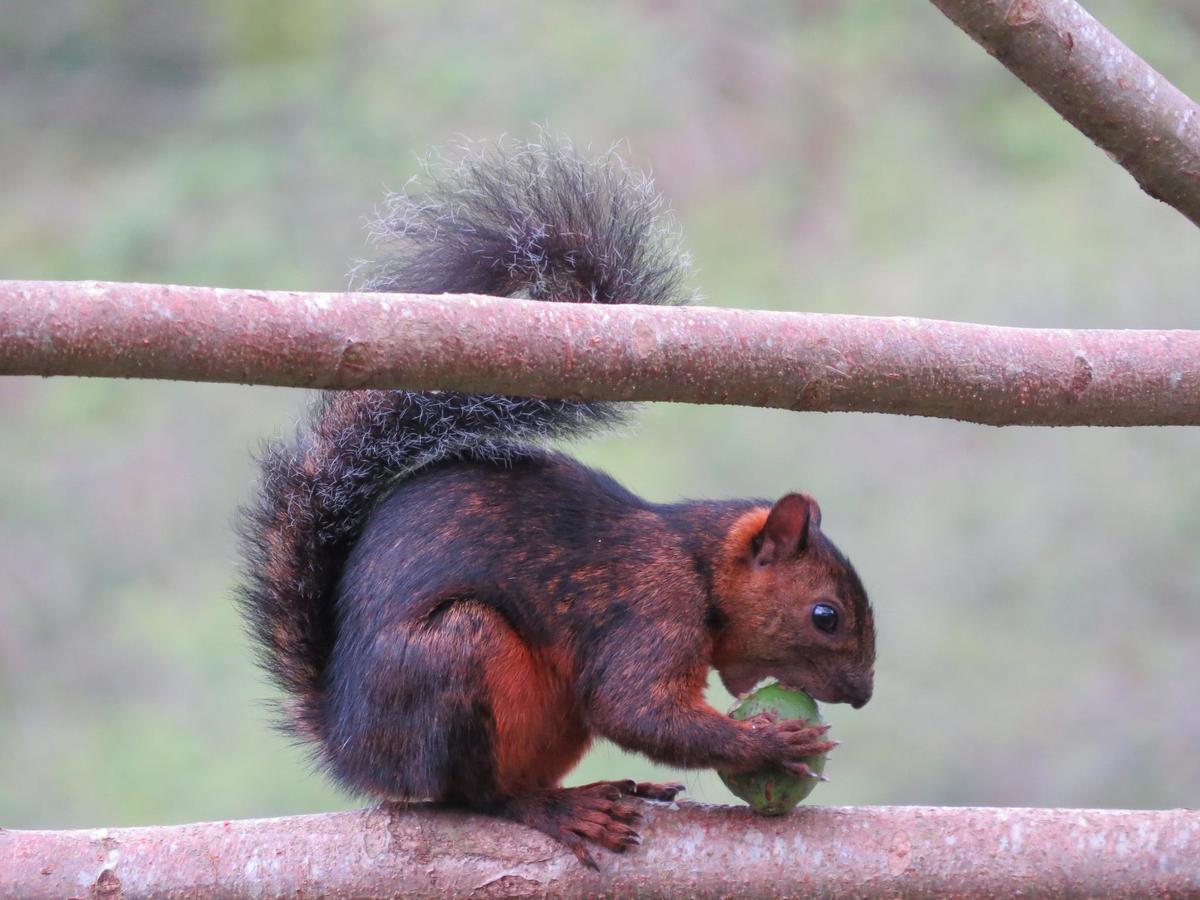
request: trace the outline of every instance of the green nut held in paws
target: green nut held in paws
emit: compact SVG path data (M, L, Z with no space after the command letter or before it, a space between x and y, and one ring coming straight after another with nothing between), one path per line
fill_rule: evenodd
M775 766L756 772L718 772L725 785L737 796L745 801L756 811L765 815L784 815L809 795L818 782L815 776L797 776ZM729 712L732 718L742 720L766 713L774 713L780 719L803 719L811 723L824 724L817 703L805 692L784 687L777 682L771 681L760 686L740 699ZM823 773L826 762L825 754L804 758L810 770L817 775Z

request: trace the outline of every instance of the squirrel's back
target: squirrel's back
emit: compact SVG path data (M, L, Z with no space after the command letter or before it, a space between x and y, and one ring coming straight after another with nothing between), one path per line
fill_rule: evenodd
M327 710L328 668L339 630L334 605L336 588L368 514L391 485L443 461L462 460L503 467L529 456L536 445L620 421L621 408L614 404L453 393L366 390L322 393L292 441L271 443L264 449L258 498L242 515L245 579L239 595L264 666L287 695L285 725L296 735L323 743L330 738ZM665 304L687 302L682 280L686 265L677 236L650 181L625 166L614 154L583 160L566 142L550 140L538 145L470 145L453 161L438 159L428 167L426 188L391 195L373 234L386 251L379 261L359 267L356 286L368 292L477 293L554 301Z

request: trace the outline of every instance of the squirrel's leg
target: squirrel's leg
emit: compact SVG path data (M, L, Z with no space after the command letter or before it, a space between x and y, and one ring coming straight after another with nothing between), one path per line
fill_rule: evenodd
M776 721L763 717L737 722L708 705L703 696L708 667L701 652L672 653L629 646L653 631L645 628L640 635L625 633L621 644L604 648L595 657L587 677L587 721L592 730L629 750L640 752L657 761L685 768L716 768L731 771L750 771L774 763L800 774L809 773L803 758L829 750L835 745L824 737L829 726L814 726L802 721ZM652 666L638 661L655 660Z
M587 846L589 841L619 853L638 842L637 824L641 818L632 797L670 801L683 786L642 784L631 781L601 782L578 787L559 787L562 777L576 764L592 740L580 717L569 677L569 660L527 645L497 611L476 602L463 602L442 614L452 616L458 637L470 634L481 650L473 655L481 672L486 695L485 702L494 723L495 799L482 796L456 798L465 804L536 829L567 845L585 865L596 866Z
M657 761L685 768L719 768L731 770L755 769L765 761L761 746L749 723L737 722L721 714L703 701L681 704L667 702L635 709L618 700L611 704L597 697L589 720L597 732L626 749L642 753Z
M751 771L767 765L778 765L800 775L812 774L804 759L830 750L837 745L825 737L829 725L812 725L801 720L778 720L763 716L743 721L736 721L720 713L699 698L695 702L646 706L630 714L628 706L618 703L615 709L601 702L589 720L596 732L626 749L643 753L658 762L686 768L715 768L728 771Z
M388 646L386 664L370 667L383 682L369 684L365 696L387 701L370 714L379 732L393 740L403 738L418 741L415 752L390 753L396 773L405 771L407 760L430 758L427 769L438 772L437 784L423 795L465 806L538 829L569 847L586 865L595 865L586 845L589 840L618 852L638 841L635 825L639 819L634 796L669 800L677 786L608 781L571 789L559 786L564 775L574 766L590 744L590 733L580 715L568 658L524 642L501 613L479 601L464 599L447 604L418 627L399 629L377 638L377 646ZM392 794L421 796L420 788ZM397 714L409 716L398 730Z
M586 845L590 840L618 853L639 840L634 826L641 817L627 796L638 793L634 782L599 783L583 787L561 788L560 781L590 746L591 736L579 717L568 674L567 660L526 644L498 611L476 601L460 601L446 608L431 625L453 639L455 653L465 653L481 677L483 689L480 706L491 714L493 775L486 790L474 773L462 773L456 783L477 786L471 791L448 791L443 798L537 829L568 846L584 864L596 867Z
M503 614L476 599L466 598L445 601L434 614L418 621L384 622L364 638L346 643L358 652L348 653L330 692L334 730L327 740L327 751L343 781L366 792L390 798L426 798L484 809L502 799L526 792L557 786L590 745L590 733L583 724L558 659L523 642Z
M564 775L577 763L591 743L590 734L578 715L560 659L523 641L501 613L480 601L465 599L447 605L422 627L428 657L454 658L454 668L470 671L471 696L464 699L487 732L488 777L485 783L477 782L474 771L462 771L464 766L473 766L478 754L465 752L451 740L447 748L451 754L462 754L448 767L453 773L438 798L475 805L487 805L499 798L558 785Z

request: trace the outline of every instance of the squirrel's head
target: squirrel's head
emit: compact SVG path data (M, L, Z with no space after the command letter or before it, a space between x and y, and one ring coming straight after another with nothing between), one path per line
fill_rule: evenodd
M820 530L821 512L815 500L807 494L788 494L768 509L764 507L743 514L730 529L724 542L722 563L714 581L721 621L714 646L713 663L727 688L735 695L747 692L761 679L772 676L785 685L803 689L817 700L861 707L872 697L875 641L872 608L854 568Z

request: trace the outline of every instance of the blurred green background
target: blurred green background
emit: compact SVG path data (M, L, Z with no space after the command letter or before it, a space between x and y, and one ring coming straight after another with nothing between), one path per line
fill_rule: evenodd
M674 202L698 264L696 282L711 305L949 318L1007 324L1089 327L1199 327L1200 232L1154 200L925 2L674 3L212 2L0 0L0 278L134 280L285 289L341 289L351 261L367 252L362 225L386 187L402 186L426 148L462 136L530 135L538 122L602 149L620 138ZM822 501L827 529L855 560L875 600L880 640L876 698L864 710L826 709L840 740L818 803L1200 806L1200 430L1003 429L893 417L657 406L646 410L637 431L581 447L581 455L653 499L812 491ZM5 379L0 392L0 825L34 827L168 822L326 810L352 805L267 726L266 685L255 669L230 598L236 565L230 524L253 479L251 452L264 436L289 427L306 397L296 390L113 381ZM1187 92L1200 96L1200 15L1193 0L1102 1L1092 11ZM600 746L573 777L648 775L649 764ZM711 773L686 773L694 798L729 799Z

